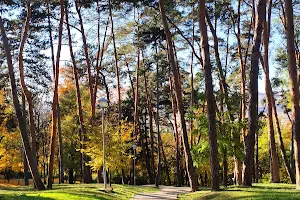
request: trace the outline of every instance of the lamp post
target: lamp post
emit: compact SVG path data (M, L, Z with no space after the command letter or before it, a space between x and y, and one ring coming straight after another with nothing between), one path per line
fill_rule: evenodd
M133 176L134 186L136 185L136 174L135 170L136 160L136 151L137 145L135 144L132 146L134 153L133 163L134 161L133 165L134 164L133 172Z
M106 174L105 157L105 143L104 126L104 110L107 106L107 100L104 98L100 98L98 101L100 109L102 110L102 131L103 147L103 176L104 188L106 191Z

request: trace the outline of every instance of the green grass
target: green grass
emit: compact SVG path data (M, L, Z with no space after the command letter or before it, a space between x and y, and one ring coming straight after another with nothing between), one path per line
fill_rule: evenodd
M62 184L60 185L54 185L53 190L37 191L30 187L24 187L26 186L18 187L6 187L0 188L0 200L10 200L14 199L19 200L54 200L52 199L61 200L98 200L121 199L130 199L134 194L144 192L156 192L160 190L151 187L139 186L118 185L112 184L113 190L112 192L107 192L101 191L104 185L100 184L76 184L72 185L66 184Z
M300 199L300 191L295 189L295 185L291 184L253 184L253 187L247 187L231 186L221 191L217 192L211 192L209 188L202 188L197 192L180 195L179 199L184 200L226 200L228 199L237 200L241 199L246 200L268 200L272 199L281 200L291 200Z

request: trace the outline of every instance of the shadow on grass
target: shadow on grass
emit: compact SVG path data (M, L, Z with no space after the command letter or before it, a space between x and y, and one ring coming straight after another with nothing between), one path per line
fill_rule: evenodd
M0 200L54 200L54 198L45 197L35 196L19 195L2 194L0 194L0 195Z

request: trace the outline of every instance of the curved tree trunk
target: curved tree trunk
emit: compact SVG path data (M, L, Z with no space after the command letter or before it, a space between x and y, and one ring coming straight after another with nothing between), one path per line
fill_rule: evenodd
M48 183L47 188L50 189L52 188L53 180L53 171L54 159L56 142L57 126L57 117L58 97L58 91L59 71L59 66L61 49L62 41L63 19L64 21L64 0L60 0L60 15L59 30L58 28L59 33L58 38L58 46L56 58L55 72L54 76L55 80L54 91L52 107L52 131L50 141L50 149L48 173Z
M210 150L210 158L211 180L211 190L215 191L219 190L219 171L218 150L217 143L216 120L216 105L215 98L213 92L213 84L211 66L210 60L208 40L207 31L207 26L205 21L206 11L205 0L199 0L199 4L198 15L200 31L201 45L201 50L205 75L205 83L207 106L208 115L209 129L208 136L209 134Z
M31 148L28 135L26 131L26 121L23 114L22 115L22 110L18 99L17 90L15 79L15 76L13 68L11 53L8 41L3 23L1 16L0 17L0 27L3 44L4 49L7 60L8 71L10 79L12 98L14 107L18 121L21 136L24 149L26 156L34 182L38 190L44 190L45 188L44 184L42 182L39 174L36 160L35 153L33 153L32 148Z
M180 119L182 131L182 138L185 156L185 161L189 179L190 185L192 189L192 191L196 191L198 189L197 180L193 164L192 157L190 152L190 148L188 138L186 125L186 121L184 115L185 110L184 110L182 94L181 84L180 80L179 75L175 61L175 57L173 47L171 35L168 25L166 16L165 11L164 2L163 0L159 0L159 6L161 13L162 21L164 29L166 36L166 40L169 48L168 49L169 61L171 69L173 74L175 94L176 94L177 105L179 112Z
M245 143L245 150L244 148L245 153L243 169L243 186L252 186L252 173L253 169L254 155L255 135L257 131L257 122L258 88L259 59L260 53L261 40L263 25L264 20L265 22L266 6L266 0L259 0L257 7L258 12L255 25L255 29L253 43L251 58L250 84L249 92L250 96L248 127L248 134L244 137Z
M23 53L25 44L28 36L29 26L31 15L30 1L26 2L27 14L26 19L21 38L18 55L18 64L20 76L20 83L22 90L23 93L26 98L28 104L29 116L29 127L31 138L32 151L36 154L36 130L35 130L33 106L32 98L30 92L27 87L25 83L25 78L23 64Z

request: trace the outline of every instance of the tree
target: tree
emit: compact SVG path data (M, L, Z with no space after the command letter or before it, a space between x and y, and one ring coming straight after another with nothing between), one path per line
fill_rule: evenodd
M216 107L215 98L213 92L213 84L210 59L209 50L207 31L207 26L205 20L206 13L205 0L199 0L198 9L198 16L200 32L201 44L201 50L203 62L204 71L205 75L205 83L207 106L207 110L209 122L209 133L208 131L210 146L210 158L211 180L212 180L211 187L212 191L219 191L219 177L218 150L217 143L216 120Z
M192 191L196 191L198 188L196 179L195 172L190 151L190 149L187 132L185 116L182 97L182 91L177 66L175 62L175 57L173 49L173 45L170 31L169 29L165 11L164 2L163 0L159 0L159 6L161 14L162 20L163 25L166 37L168 48L169 63L172 70L173 76L174 87L176 96L177 107L179 112L180 119L182 131L182 138L185 156L186 169L187 169L189 180L190 186L192 189Z
M263 44L264 48L263 63L262 65L264 70L265 78L265 89L267 98L266 99L266 103L268 111L268 129L269 133L270 151L270 181L276 183L280 182L279 167L278 158L276 150L276 146L274 133L273 116L272 96L273 96L271 85L269 77L269 43L271 24L271 22L272 0L269 1L268 12L268 19L263 22L263 28L264 26L263 35Z
M296 175L296 189L300 189L300 151L299 153L300 145L300 127L299 92L299 84L297 78L297 68L295 51L294 28L294 23L293 8L292 1L288 0L285 0L285 7L286 29L287 48L288 56L288 67L290 82L290 92L292 103L292 112L293 114L292 119L294 138L293 137L295 148L295 155Z
M32 150L26 130L26 123L18 98L17 93L17 89L15 79L15 75L13 70L12 57L10 51L11 51L9 45L4 26L2 19L0 15L0 27L3 44L6 56L7 64L9 73L11 89L14 107L18 121L20 131L22 139L23 146L25 151L28 162L34 182L37 188L37 189L41 190L45 189L45 188L42 182L39 174L38 171L36 159Z
M265 21L266 9L266 0L259 0L257 6L257 14L255 24L254 38L253 40L251 58L250 84L249 89L250 101L249 105L248 134L244 138L245 146L244 150L245 154L243 168L243 186L252 186L252 173L254 157L254 153L255 135L257 131L257 117L258 95L258 83L259 61L260 51L261 39L263 27L263 22Z
M64 20L64 0L60 0L60 18L59 27L58 32L59 30L58 39L58 46L56 58L55 73L54 77L55 79L53 94L52 113L52 129L50 143L50 154L49 158L48 177L48 183L47 188L50 189L52 188L53 180L53 172L54 158L56 142L57 126L57 119L58 99L58 91L59 71L60 57L62 41L63 22Z

